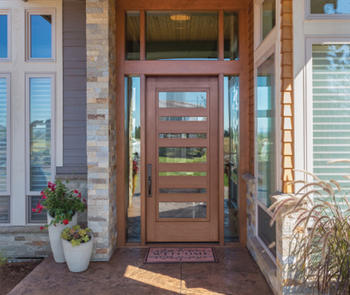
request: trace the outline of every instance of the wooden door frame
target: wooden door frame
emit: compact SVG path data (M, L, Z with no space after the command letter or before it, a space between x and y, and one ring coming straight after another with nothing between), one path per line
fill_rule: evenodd
M219 134L219 183L223 183L219 188L219 237L220 245L224 246L224 162L224 114L223 110L224 88L224 75L240 76L240 136L239 169L239 242L242 246L246 246L247 235L246 192L246 186L242 176L249 171L250 148L249 134L250 130L249 109L249 67L248 24L248 9L249 1L233 0L195 0L191 1L185 0L170 1L166 0L118 0L116 4L116 53L117 59L116 63L117 81L116 89L117 99L116 107L117 141L116 145L117 157L117 230L118 234L117 239L118 246L126 246L126 226L127 222L126 189L125 185L126 173L125 166L127 162L124 155L126 151L125 147L126 139L124 135L125 122L124 115L125 106L124 101L124 77L128 75L140 76L141 84L140 94L141 106L141 127L146 125L145 117L146 81L146 76L218 76L219 94ZM145 10L186 11L218 11L218 60L190 61L171 61L145 60ZM140 61L125 61L125 11L140 11ZM239 60L228 61L224 59L224 11L235 12L239 13ZM141 131L141 167L140 171L141 189L141 245L146 245L146 225L145 172L146 163L145 158L145 127Z

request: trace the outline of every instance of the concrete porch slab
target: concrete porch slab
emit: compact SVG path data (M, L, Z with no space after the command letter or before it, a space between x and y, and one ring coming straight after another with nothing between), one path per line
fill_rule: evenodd
M50 258L46 259L31 273L12 290L9 294L37 295L52 294L58 295L83 294L114 295L118 294L127 295L159 294L166 295L175 294L208 295L224 294L237 295L267 295L272 293L257 266L246 249L236 248L215 248L220 263L202 263L192 264L188 263L178 264L144 264L144 259L147 249L137 248L130 249L125 248L117 250L109 262L92 262L87 272L78 274L70 273L65 264L57 264Z

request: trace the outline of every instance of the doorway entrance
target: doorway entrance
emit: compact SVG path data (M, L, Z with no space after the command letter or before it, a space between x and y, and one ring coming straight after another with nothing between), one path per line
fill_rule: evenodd
M147 79L146 106L146 141L147 185L146 189L147 203L147 242L215 242L219 241L218 228L218 209L219 195L218 178L219 174L218 135L218 79L214 77L153 77Z

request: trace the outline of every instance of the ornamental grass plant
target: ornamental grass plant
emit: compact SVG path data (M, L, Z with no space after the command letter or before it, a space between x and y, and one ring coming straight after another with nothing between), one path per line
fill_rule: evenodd
M332 180L328 181L322 180L314 174L303 171L308 177L312 179L311 182L301 181L295 181L302 187L293 195L288 195L276 201L270 208L273 212L272 224L279 215L296 217L289 248L289 256L293 258L288 263L288 277L295 283L301 284L311 287L314 294L332 294L341 295L350 294L350 201L349 192L343 191L339 182Z

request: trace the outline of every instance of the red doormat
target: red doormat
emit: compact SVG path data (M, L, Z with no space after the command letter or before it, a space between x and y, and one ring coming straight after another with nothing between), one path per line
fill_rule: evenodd
M198 247L194 248L149 248L148 252L145 258L145 262L150 264L155 263L210 263L217 262L215 252L213 248L205 248Z

